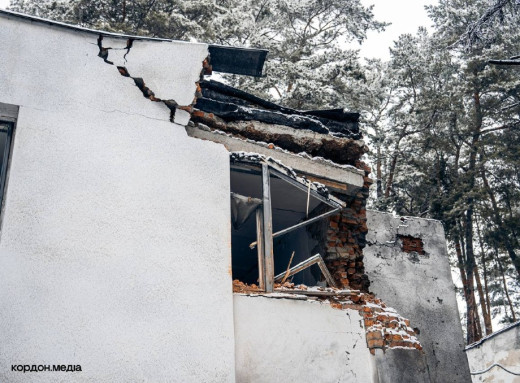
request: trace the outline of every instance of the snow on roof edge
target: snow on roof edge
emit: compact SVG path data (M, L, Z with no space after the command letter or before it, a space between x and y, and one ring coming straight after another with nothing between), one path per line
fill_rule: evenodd
M97 30L84 27L80 26L52 20L47 19L36 16L21 13L4 9L0 9L0 15L11 16L32 21L65 28L75 30L81 32L86 32L109 37L129 39L140 40L146 40L162 42L172 42L177 40L150 37L142 36L130 35L119 33ZM188 43L183 41L177 41L180 43ZM192 44L201 44L199 43L189 43Z
M494 332L493 333L482 338L478 341L466 346L464 349L464 351L477 347L484 343L485 341L509 330L515 327L520 326L520 321L517 321L501 329Z

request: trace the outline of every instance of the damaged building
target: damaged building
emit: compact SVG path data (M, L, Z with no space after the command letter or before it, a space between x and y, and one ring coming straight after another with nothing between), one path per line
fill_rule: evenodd
M11 382L52 382L62 379L84 382L150 381L157 382L264 382L281 381L324 382L470 382L470 377L441 222L416 218L402 218L365 209L371 181L369 167L361 160L367 150L359 125L359 114L341 109L302 111L286 108L211 79L211 71L259 76L267 52L100 32L0 10L0 119L2 138L0 265L0 335L0 380ZM82 366L72 372L52 371L53 365Z

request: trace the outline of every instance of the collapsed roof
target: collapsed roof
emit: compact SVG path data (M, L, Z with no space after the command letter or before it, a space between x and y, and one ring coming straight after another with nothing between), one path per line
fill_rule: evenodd
M221 83L202 80L199 85L202 93L196 104L196 109L192 116L193 121L202 122L211 128L226 132L236 138L270 143L290 152L310 157L321 157L341 165L356 165L357 160L367 151L359 127L359 114L346 111L342 109L301 111L281 106ZM263 49L240 48L215 45L208 45L209 63L204 69L205 73L218 72L256 76L261 76L264 62L268 52ZM134 41L151 41L164 42L173 40L121 34L95 30L5 10L0 10L1 16L9 18L24 19L29 22L40 23L87 33L96 34L99 38L108 37L126 41L126 48L117 48L128 50ZM142 94L154 101L162 101L147 93ZM170 109L178 107L176 103L172 106L165 99L165 103ZM183 109L188 110L192 107L185 105ZM125 77L130 75L126 72L122 72ZM99 47L106 50L113 48Z
M355 165L357 160L366 152L367 148L361 139L362 135L359 128L359 113L348 112L342 109L301 111L281 106L225 84L213 80L209 81L200 81L201 95L197 100L192 118L194 122L203 123L211 128L228 133L238 138L260 142L267 142L296 154L304 152L314 157L322 157L339 164Z
M212 80L200 82L202 96L197 101L195 107L206 112L213 113L226 121L249 121L253 120L273 124L284 125L299 129L307 129L319 133L355 139L362 138L358 127L359 113L346 112L342 109L322 110L301 111L281 106L230 86Z

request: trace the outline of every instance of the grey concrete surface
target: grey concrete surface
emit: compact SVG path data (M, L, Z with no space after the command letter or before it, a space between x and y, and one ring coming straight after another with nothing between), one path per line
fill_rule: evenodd
M368 226L367 245L364 251L365 270L371 282L370 290L405 317L411 320L411 328L417 328L420 332L417 336L424 349L427 368L431 382L471 382L467 358L463 351L464 345L462 329L448 259L444 231L442 225L439 221L416 218L402 218L375 211L367 211ZM425 255L403 252L397 235L407 235L423 239ZM404 381L396 378L395 382Z
M385 350L385 353L381 350L376 350L375 363L377 374L377 383L427 383L431 382L426 362L424 353L405 349L394 348Z

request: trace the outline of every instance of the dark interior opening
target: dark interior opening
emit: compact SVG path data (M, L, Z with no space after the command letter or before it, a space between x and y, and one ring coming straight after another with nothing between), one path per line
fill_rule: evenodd
M319 252L324 247L326 238L326 219L298 229L276 238L273 242L275 270L275 275L284 272L287 268L292 252L296 252L290 266L294 266ZM270 174L273 233L292 226L306 219L307 201L307 193L275 175ZM258 284L258 278L259 274L257 248L250 249L249 245L257 240L256 227L256 215L253 211L242 225L237 228L232 225L232 277L248 284ZM231 169L231 192L247 197L262 199L262 177L260 168L233 165ZM291 277L292 281L297 284L302 283L310 286L317 285L321 278L321 273L318 265L314 265ZM311 195L309 199L309 219L331 209L327 205Z

